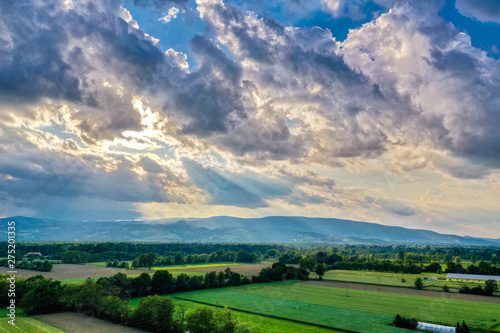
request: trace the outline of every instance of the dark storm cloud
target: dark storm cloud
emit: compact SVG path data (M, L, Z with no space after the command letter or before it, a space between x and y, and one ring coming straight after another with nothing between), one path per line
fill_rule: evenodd
M113 201L132 202L167 202L177 200L165 193L165 187L172 184L166 176L151 174L145 179L140 180L137 174L130 170L135 166L131 162L123 159L119 161L117 169L112 171L105 171L70 155L60 154L44 154L39 152L24 156L20 154L8 155L0 159L0 173L12 177L0 182L0 191L7 193L18 198L29 199L42 195L57 197L73 198L77 197L106 198Z
M443 52L439 50L434 50L431 54L434 61L433 62L434 67L441 71L449 72L455 75L467 75L476 71L476 67L473 58L469 55L463 52L453 50L448 52Z
M158 46L140 30L133 27L121 17L125 15L120 1L93 2L89 1L74 2L68 10L61 1L45 1L38 3L27 1L20 2L2 2L0 6L3 20L0 31L5 42L0 44L0 93L3 97L23 103L45 97L70 102L79 110L73 118L80 121L79 127L82 132L82 139L89 144L118 136L125 130L137 130L141 128L140 117L131 104L131 95L141 92L154 92L160 84L163 90L169 85L169 73L176 74L168 60ZM117 92L118 85L125 88L122 93Z
M206 136L213 132L226 132L231 125L241 119L246 117L241 95L241 68L222 51L219 47L206 37L198 35L191 40L189 45L195 57L201 64L200 68L183 79L174 98L175 108L179 110L181 116L187 116L189 120L188 124L183 127L184 133Z
M3 41L0 45L0 95L4 98L8 97L21 100L34 99L43 96L58 98L62 98L73 101L81 101L81 95L79 88L79 80L71 74L71 66L63 58L61 48L68 40L67 30L61 25L53 24L54 8L55 2L49 0L43 8L35 8L25 1L18 2L2 1L0 5L0 13L3 23L8 28L8 36L4 30L2 36Z

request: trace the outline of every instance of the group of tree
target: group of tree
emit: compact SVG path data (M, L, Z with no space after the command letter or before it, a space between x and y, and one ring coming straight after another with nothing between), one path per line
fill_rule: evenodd
M114 260L109 260L107 261L105 266L108 267L114 267L118 268L129 269L130 267L129 263L125 261L119 262L120 261L116 259Z
M189 254L185 256L184 254L179 252L174 255L170 255L162 257L155 253L142 254L136 258L134 258L131 265L133 268L144 267L150 268L154 266L163 266L202 263L231 262L256 263L260 261L262 254L258 252L249 253L243 250L237 252L227 251L222 249L210 254Z
M287 266L287 265L277 262L279 263L274 263L271 267L267 267L262 269L257 276L252 276L252 282L255 283L267 282L296 279L305 280L309 279L309 271L302 267Z
M471 288L467 286L463 286L459 289L459 293L480 295L491 296L497 291L498 291L498 285L497 281L493 280L487 280L485 283L484 288L480 286L479 285Z
M39 260L28 261L26 260L20 260L16 261L16 268L21 269L33 270L37 271L48 272L52 271L53 265L50 261L46 260L43 261ZM8 267L9 263L10 262L6 259L2 259L1 261L0 259L0 266Z
M403 317L398 314L395 317L394 321L393 319L393 323L396 327L403 328L412 330L416 330L418 324L417 320L413 319L414 318L411 319Z
M462 323L462 326L461 324L457 322L456 333L470 333L470 329L469 328L466 324L464 320Z
M453 262L447 262L446 266L445 273L456 273L469 274L492 275L500 275L500 267L485 261L480 261L477 265L471 264L464 268L461 263Z

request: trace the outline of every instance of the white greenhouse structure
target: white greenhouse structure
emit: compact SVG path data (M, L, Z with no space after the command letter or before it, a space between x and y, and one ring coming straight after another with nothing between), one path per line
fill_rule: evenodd
M439 325L428 323L418 322L417 330L423 330L433 332L452 333L453 333L457 332L455 327Z

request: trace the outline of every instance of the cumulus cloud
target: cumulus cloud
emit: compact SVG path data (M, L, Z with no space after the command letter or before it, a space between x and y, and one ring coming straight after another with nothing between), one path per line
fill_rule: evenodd
M165 24L168 23L174 19L177 18L178 12L179 14L179 9L175 7L171 7L165 15L159 19L157 20Z
M469 36L456 30L453 26L444 22L437 14L439 8L415 8L408 4L401 4L379 18L350 33L342 48L346 62L379 85L382 94L395 93L405 99L412 110L411 118L406 119L406 123L417 129L418 133L408 127L404 140L413 139L421 143L468 158L487 167L500 164L499 155L498 132L493 129L500 120L497 110L500 102L492 92L499 92L500 86L494 75L500 68L498 62L485 56L483 52L472 47Z
M485 22L493 22L500 23L500 2L493 0L456 0L456 7L459 12L464 16L475 19Z
M118 203L122 210L133 209L133 203L202 202L208 205L222 205L253 209L267 208L279 200L297 206L350 207L359 202L396 216L417 216L422 211L388 199L375 199L358 192L349 197L331 170L348 166L345 172L361 173L372 165L397 173L438 170L452 178L483 180L500 168L500 115L500 63L472 45L470 37L439 17L442 1L376 1L378 17L357 29L352 29L344 42L337 41L330 30L317 27L296 27L244 9L268 6L266 1L238 7L218 0L197 0L197 9L206 27L187 43L195 63L189 64L187 55L173 49L162 50L158 40L146 34L119 1L82 1L68 2L50 1L1 4L6 17L0 24L0 135L1 200L11 207L20 207L31 199L35 210L41 212L47 197L76 209L78 200L95 203L96 197ZM323 0L323 8L337 18L365 19L374 4L368 1ZM136 6L153 8L157 14L167 12L162 21L172 20L188 1L134 0ZM306 12L321 9L321 2L286 1ZM237 161L238 170L221 169L220 156ZM472 12L471 2L456 1L462 12ZM321 176L303 165L326 168Z

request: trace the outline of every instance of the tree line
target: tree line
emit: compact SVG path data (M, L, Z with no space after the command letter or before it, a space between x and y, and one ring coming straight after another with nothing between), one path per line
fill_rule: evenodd
M35 260L31 261L25 260L18 260L20 261L16 261L16 268L21 269L33 270L37 271L48 272L52 271L53 265L50 261L46 260L42 261L43 260ZM7 267L9 267L9 264L8 259L1 259L0 262L0 266Z
M261 260L261 254L255 252L253 253L249 253L243 250L237 252L227 251L221 249L210 254L189 254L185 256L181 253L175 253L177 254L163 257L157 255L156 253L142 254L138 257L134 259L131 266L134 268L141 267L146 267L176 265L201 263L234 262L256 263Z
M480 261L477 265L471 264L465 267L461 263L451 262L447 263L444 272L442 270L441 263L435 262L426 265L411 259L399 259L393 260L368 258L364 257L349 255L342 255L338 253L321 251L301 256L298 252L289 250L279 257L279 262L290 264L294 264L298 263L302 267L310 268L319 263L325 264L328 270L345 270L370 271L400 273L417 274L424 272L441 273L461 273L491 275L500 275L500 267L485 261Z
M278 256L291 255L291 259L286 257L283 261L292 260L297 253L302 256L322 251L335 253L344 257L356 257L361 260L369 261L376 260L412 260L419 263L439 262L444 263L451 261L470 261L474 263L481 261L488 261L495 265L500 263L500 247L484 247L422 246L386 245L355 245L297 244L290 245L274 244L217 243L147 243L125 242L70 242L52 243L18 242L16 251L21 255L30 252L41 252L46 259L62 260L65 253L69 251L80 251L88 253L91 257L84 259L90 261L102 261L118 259L119 261L132 260L144 253L154 253L163 257L182 253L185 257L189 254L210 254L221 249L228 251L237 252L242 250L248 253L260 252L264 258L276 256L266 253L270 250L277 250ZM0 242L0 251L7 252L7 242Z

